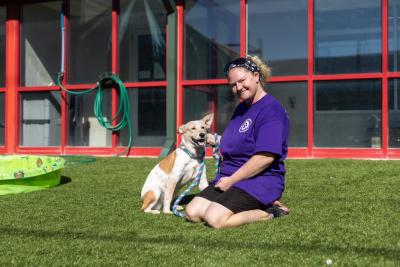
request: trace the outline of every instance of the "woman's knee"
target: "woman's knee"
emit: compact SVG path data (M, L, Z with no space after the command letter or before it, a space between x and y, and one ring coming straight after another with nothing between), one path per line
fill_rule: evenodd
M231 211L224 207L218 204L218 205L211 206L205 213L204 218L205 221L210 227L218 229L227 227L227 222L229 219L233 214Z
M201 198L195 197L186 207L186 212L190 220L194 222L199 222L203 221L203 218L205 211L210 203L212 203L210 201L203 198Z
M197 207L193 205L188 205L186 208L186 212L189 220L193 222L201 222L202 220L200 212L198 207Z

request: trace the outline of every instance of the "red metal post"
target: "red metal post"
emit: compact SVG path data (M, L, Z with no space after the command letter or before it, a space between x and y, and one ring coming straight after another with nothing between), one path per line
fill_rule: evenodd
M314 0L308 0L308 60L308 69L307 73L308 77L308 99L307 114L308 122L307 133L308 131L307 137L307 141L308 157L313 157L314 135L314 83L313 79L314 67Z
M218 104L218 88L212 87L210 87L210 91L206 92L209 93L211 93L210 97L211 99L211 111L214 115L214 117L211 129L211 133L212 133L216 132L217 128L218 118L217 110ZM218 133L221 134L223 133Z
M68 116L67 115L68 110L67 105L67 101L68 97L66 92L65 91L61 91L62 102L61 103L61 148L62 154L65 154L65 149L67 145L67 135L68 129L67 124L68 126L67 120ZM67 31L68 27L68 19L67 12L69 11L69 7L67 1L65 1L63 7L65 12L64 13L64 30L63 28L64 34L64 49L62 57L63 57L64 61L64 69L62 70L64 73L63 81L62 82L64 86L66 85L68 78L68 59L67 54L68 56L69 32Z
M112 15L112 64L111 68L113 73L118 73L118 45L119 47L118 38L118 24L119 8L117 0L113 0ZM112 118L114 118L117 112L118 100L118 96L117 91L114 87L112 90L112 97L111 108ZM118 140L119 134L113 130L112 135L112 150L114 155L117 154L116 149L118 144ZM117 123L117 121L113 121L112 123L114 127Z
M6 153L11 154L15 154L18 143L19 124L18 117L18 109L19 105L18 100L19 72L19 43L20 39L19 10L19 2L10 2L7 7L6 36L6 78L5 82L6 88L5 98L6 100L5 105L6 109L5 114L5 141Z
M247 8L247 0L240 0L240 55L241 57L245 57L247 54Z
M180 0L176 5L177 13L177 28L178 26L177 35L177 86L176 91L177 89L176 97L177 97L176 101L177 105L176 109L177 115L176 129L183 124L184 97L183 84L182 85L184 70L184 13L184 9L183 4ZM176 144L179 145L181 137L178 133L176 139L177 140Z
M382 143L383 157L387 159L388 153L388 143L389 133L388 129L389 125L388 112L389 111L388 106L388 46L388 0L382 0L382 60Z

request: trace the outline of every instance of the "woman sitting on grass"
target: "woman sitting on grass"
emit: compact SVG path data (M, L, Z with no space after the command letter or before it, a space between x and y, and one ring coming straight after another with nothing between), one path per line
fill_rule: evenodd
M220 149L223 160L220 167L220 172L216 177L214 181L188 204L186 208L189 218L193 222L200 222L204 221L213 228L220 228L233 227L248 223L264 220L268 220L288 213L289 209L284 206L278 201L281 197L285 188L284 176L285 172L284 161L287 155L289 128L289 121L284 108L276 99L264 91L264 84L270 73L270 69L257 57L248 57L244 58L238 58L228 63L225 67L228 82L234 94L238 96L241 100L221 138Z

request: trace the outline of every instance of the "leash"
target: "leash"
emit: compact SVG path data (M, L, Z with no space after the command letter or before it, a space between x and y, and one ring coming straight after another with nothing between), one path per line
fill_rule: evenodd
M213 148L213 157L215 161L215 175L219 174L220 172L221 157L219 151L220 144L218 138L218 134L216 133L214 133L215 142L215 146Z
M192 183L174 202L172 210L175 215L182 218L186 218L187 220L188 216L185 211L178 211L178 205L181 200L187 195L188 195L191 190L199 184L204 168L205 164L205 160L203 157L202 163L201 161L200 166L197 175L195 179ZM220 162L219 147L218 135L214 132L215 141L215 145L213 148L213 157L215 161L215 174L219 173ZM181 149L191 157L191 154L185 149L181 148Z

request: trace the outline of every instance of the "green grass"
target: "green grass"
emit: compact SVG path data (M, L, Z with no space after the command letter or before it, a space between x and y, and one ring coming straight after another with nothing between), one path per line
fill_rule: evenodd
M316 160L287 160L286 190L283 200L292 210L291 215L273 221L257 223L236 228L215 230L200 224L193 224L171 215L152 215L139 212L141 187L148 173L158 160L138 158L99 158L92 164L68 165L63 171L64 176L70 178L70 182L52 189L24 194L0 196L0 266L127 266L184 266L324 266L328 258L333 260L332 266L400 266L400 161ZM214 163L210 160L208 164L208 176L212 176Z

